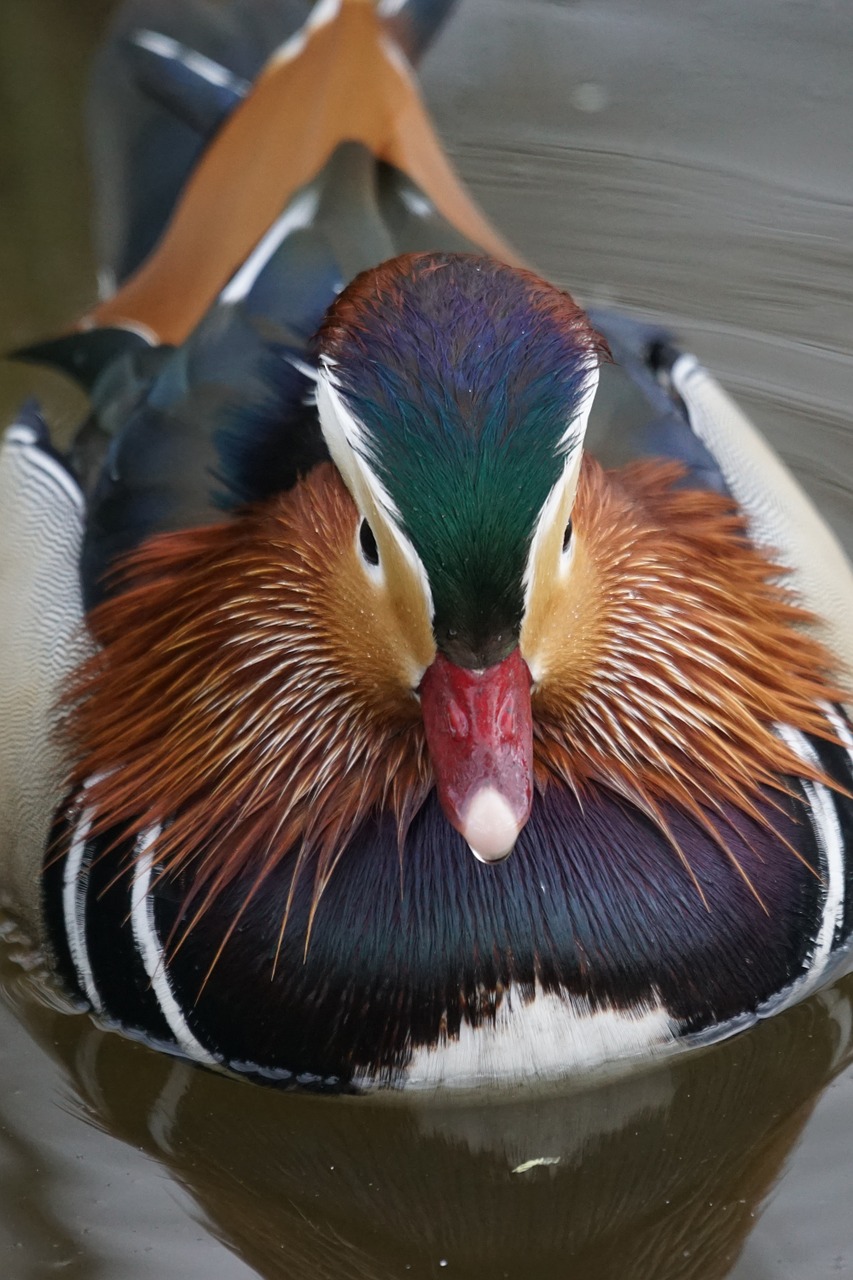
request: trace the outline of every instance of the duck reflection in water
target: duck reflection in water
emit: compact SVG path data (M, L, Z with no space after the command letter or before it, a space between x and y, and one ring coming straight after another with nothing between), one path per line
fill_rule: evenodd
M721 1280L729 1273L822 1089L853 1060L853 980L849 980L732 1041L651 1067L649 1071L559 1096L529 1092L498 1102L459 1097L453 1102L324 1098L280 1093L223 1078L99 1030L84 1017L58 1013L30 998L20 1006L32 1035L62 1064L79 1117L158 1159L197 1202L207 1229L266 1280L414 1280L439 1274L439 1260L447 1260L447 1274L481 1280Z

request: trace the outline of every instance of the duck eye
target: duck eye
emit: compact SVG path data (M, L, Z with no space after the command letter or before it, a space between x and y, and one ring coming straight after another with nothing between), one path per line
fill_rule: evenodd
M377 544L372 530L367 521L363 518L359 530L359 544L363 557L368 564L375 567L379 565L379 554Z
M562 547L563 553L567 552L571 542L573 530L572 520L570 518L567 523L564 533Z

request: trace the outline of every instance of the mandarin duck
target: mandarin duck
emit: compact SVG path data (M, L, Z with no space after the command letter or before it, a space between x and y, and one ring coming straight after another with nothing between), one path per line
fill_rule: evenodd
M5 890L73 997L103 1021L198 1062L277 1084L344 1091L518 1084L600 1071L724 1037L804 997L844 968L853 931L853 731L843 704L853 618L853 575L835 539L787 471L714 379L657 326L582 307L524 266L472 203L445 160L410 70L450 6L443 0L375 7L364 0L321 0L294 31L292 6L244 2L223 10L136 3L121 11L95 73L93 112L103 208L101 299L71 333L18 354L68 371L87 389L92 409L65 453L54 448L38 405L27 404L7 431L0 461L4 654L0 742Z

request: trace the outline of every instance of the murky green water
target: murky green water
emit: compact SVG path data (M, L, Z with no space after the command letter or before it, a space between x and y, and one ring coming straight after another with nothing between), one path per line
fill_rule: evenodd
M434 1277L600 1280L809 1280L853 1274L853 1068L853 980L727 1045L625 1081L565 1096L466 1106L332 1101L283 1096L211 1076L92 1027L87 1017L67 1014L21 966L14 941L0 959L0 1062L0 1277L22 1280L59 1273L87 1280L243 1280L256 1275L294 1280L383 1280ZM612 301L665 318L730 386L789 461L851 548L853 541L850 73L853 9L842 0L589 1L466 0L424 67L425 92L460 167L494 219L541 270L591 301ZM86 57L111 6L106 0L4 0L0 10L0 343L11 345L56 329L90 298L92 269L86 243L88 210L80 121ZM0 385L3 410L36 384L60 420L71 422L78 402L55 380L8 368Z

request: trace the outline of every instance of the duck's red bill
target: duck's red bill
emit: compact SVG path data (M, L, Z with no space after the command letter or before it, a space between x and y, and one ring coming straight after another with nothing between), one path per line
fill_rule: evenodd
M503 661L480 672L459 667L439 654L425 673L420 688L424 724L440 802L450 823L463 835L476 856L483 861L499 861L510 853L530 813L533 791L533 746L530 673L517 648Z

